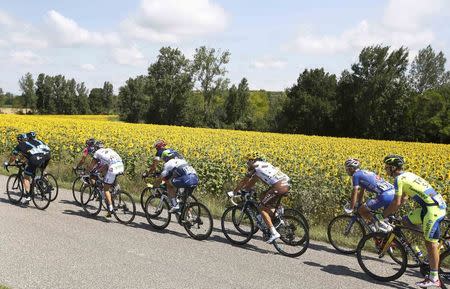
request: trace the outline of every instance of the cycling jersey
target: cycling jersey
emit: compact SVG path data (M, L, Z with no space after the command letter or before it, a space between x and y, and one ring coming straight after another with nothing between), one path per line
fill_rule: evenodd
M106 165L110 166L111 164L122 162L122 160L120 156L113 149L109 148L101 148L103 149L98 149L94 154L93 158L97 160L100 164L101 166Z
M37 139L32 139L34 140L30 140L27 142L34 146L38 148L42 153L46 154L50 154L50 148L43 142Z
M418 203L423 207L432 206L437 206L442 209L444 209L447 207L445 202L440 194L435 191L427 181L420 177L412 173L408 172L404 172L396 177L394 184L396 195L400 195L405 194L410 197Z
M406 218L413 224L418 225L422 224L425 240L432 242L438 242L440 235L440 224L446 214L446 204L441 195L435 191L427 181L420 177L410 172L404 172L395 178L394 187L397 196L406 195L411 197L422 207L411 211Z
M12 154L17 156L17 155L21 154L28 159L33 155L39 153L39 151L33 146L30 143L26 142L21 142L13 149Z
M170 160L165 163L162 171L161 176L166 179L172 178L171 183L176 187L180 188L193 187L197 186L198 182L198 177L196 172L194 168L190 165L189 165L187 161L183 159L179 159L175 158Z
M259 161L255 161L249 169L247 176L251 177L255 175L268 185L271 186L279 182L279 181L283 181L284 184L288 185L289 177L278 168L274 166L267 162Z
M378 195L385 194L394 195L394 186L373 172L365 170L358 169L352 176L352 182L354 187L360 187L366 190L374 193Z

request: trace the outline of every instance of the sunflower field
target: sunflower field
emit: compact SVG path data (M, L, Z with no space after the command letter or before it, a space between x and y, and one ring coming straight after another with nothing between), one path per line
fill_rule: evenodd
M196 194L202 197L224 200L226 191L233 189L246 170L244 156L251 151L257 151L264 155L268 161L277 166L291 178L292 186L290 197L285 200L288 205L301 208L312 221L329 220L332 216L342 212L342 202L349 199L351 191L351 181L344 168L343 163L349 156L362 160L362 167L376 172L391 182L394 181L385 175L382 161L385 155L392 153L403 155L407 164L405 169L423 177L448 200L450 193L450 145L326 137L199 128L124 123L111 116L50 116L0 115L0 153L5 159L16 144L16 135L21 132L36 131L39 138L48 144L52 150L53 171L60 179L71 178L66 172L79 161L86 139L93 137L104 142L105 146L115 149L123 158L126 170L125 189L138 195L144 184L140 176L156 151L151 147L155 139L164 138L169 146L180 151L199 173L200 184Z

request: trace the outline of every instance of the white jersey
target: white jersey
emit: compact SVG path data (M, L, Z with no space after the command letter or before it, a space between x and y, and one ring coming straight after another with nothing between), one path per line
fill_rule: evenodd
M179 176L191 174L196 174L196 173L195 169L191 166L189 164L185 159L181 159L175 158L168 161L164 164L163 170L160 175L164 178L172 176L172 173L175 172L177 176Z
M109 166L116 163L122 162L122 160L120 156L113 149L109 148L103 148L98 150L97 150L94 154L93 158L99 161L101 166L102 165L107 165Z
M254 174L262 180L262 181L271 186L280 181L283 181L287 183L289 181L289 177L278 168L274 166L267 162L259 161L257 161L253 163L253 170Z

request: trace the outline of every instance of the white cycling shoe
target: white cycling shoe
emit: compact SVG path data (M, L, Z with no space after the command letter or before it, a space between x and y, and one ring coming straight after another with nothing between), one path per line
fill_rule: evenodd
M277 232L275 233L277 234L271 234L270 238L265 242L269 244L275 241L276 239L280 238L281 235Z

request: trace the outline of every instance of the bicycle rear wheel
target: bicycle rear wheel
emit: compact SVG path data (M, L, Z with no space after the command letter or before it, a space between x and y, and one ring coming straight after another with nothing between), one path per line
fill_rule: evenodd
M160 196L150 195L146 202L145 206L145 210L144 210L146 218L149 224L153 227L160 230L166 228L169 224L171 219L171 215L169 212L169 208L170 208L168 203L165 199Z
M84 211L90 216L96 216L100 213L101 209L102 201L102 197L97 189L90 186L84 186L81 191L81 203Z
M13 174L8 177L7 182L7 192L8 198L12 204L19 204L23 196L24 191L23 187L22 178L19 174Z
M213 226L213 221L212 216L209 210L206 206L202 204L197 202L187 203L185 208L181 217L183 226L189 235L193 238L197 240L205 240L211 235Z
M309 224L306 218L301 212L300 210L288 208L285 208L284 213L284 215L288 215L293 216L298 218L304 223L305 227L309 230Z
M309 245L309 231L306 226L300 218L294 216L288 215L283 215L280 219L280 223L277 227L277 231L280 233L281 237L273 242L274 245L277 251L286 256L291 257L297 257L303 254L307 249Z
M50 190L51 196L51 201L53 201L57 198L59 191L58 183L56 179L52 174L48 173L46 173L45 175L44 173L44 178L45 178L48 184Z
M51 201L51 188L49 184L45 178L36 178L34 181L34 189L32 186L32 200L37 209L43 210L46 209L49 205Z
M338 251L344 254L353 254L356 252L358 244L361 239L365 234L364 226L357 220L355 216L345 215L340 215L331 220L329 224L327 229L327 233L328 239L331 245Z
M221 218L221 229L227 240L233 244L242 245L246 243L251 239L255 232L255 228L253 220L247 210L242 211L242 206L233 206L226 209L223 214Z
M392 281L397 279L406 271L407 265L407 256L404 248L398 240L395 237L389 246L396 249L392 251L394 253L397 260L401 260L400 264L394 261L392 257L387 252L380 254L386 242L388 234L377 232L375 233L371 233L363 237L359 243L357 250L357 257L359 265L367 275L376 280L384 282Z
M134 220L136 213L136 207L134 201L132 197L128 192L121 191L116 194L112 195L112 199L114 210L114 216L120 223L125 224L130 224Z

